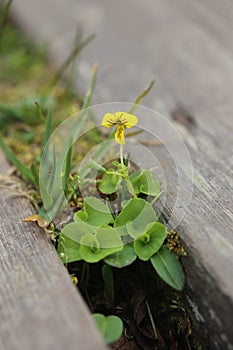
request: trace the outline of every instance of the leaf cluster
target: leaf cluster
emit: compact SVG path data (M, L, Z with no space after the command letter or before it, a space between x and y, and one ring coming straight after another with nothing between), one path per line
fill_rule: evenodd
M131 264L137 259L144 261L150 261L152 265L160 277L169 285L177 290L182 290L184 283L184 274L180 263L175 253L169 251L165 244L167 236L167 231L166 226L159 222L153 205L148 200L139 197L143 194L152 197L156 200L159 196L160 192L160 185L154 178L152 173L148 170L133 173L129 176L127 166L121 164L116 162L113 162L117 169L111 168L107 170L101 166L97 167L103 174L99 185L99 189L103 194L108 195L118 191L121 202L121 209L117 213L113 211L107 197L103 200L92 196L86 197L84 200L83 209L78 211L74 215L74 221L63 228L58 243L58 252L65 264L77 261L83 260L89 263L96 263L102 261L106 264L115 268L122 268ZM95 169L97 163L92 161L90 164L95 164ZM124 185L126 185L126 191L124 191Z

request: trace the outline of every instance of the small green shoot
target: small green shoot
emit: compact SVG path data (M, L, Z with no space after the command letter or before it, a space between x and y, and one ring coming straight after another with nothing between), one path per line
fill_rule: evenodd
M134 113L138 105L140 105L142 101L148 94L154 85L155 81L156 80L154 80L149 83L149 84L136 99L133 105L129 111L129 113Z
M113 272L111 267L105 264L105 265L102 266L102 276L104 281L106 292L108 299L111 303L114 303L115 298L114 293L114 279Z

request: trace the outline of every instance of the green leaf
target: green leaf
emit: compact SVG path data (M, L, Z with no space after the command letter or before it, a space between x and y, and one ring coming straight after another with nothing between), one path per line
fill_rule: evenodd
M94 263L99 261L107 256L123 249L123 244L117 230L110 227L101 227L97 228L96 235L87 234L81 238L80 245L80 254L84 260L90 263Z
M64 169L62 173L64 174L62 179L63 187L65 195L68 195L69 181L69 177L71 170L72 165L72 161L73 149L72 140L70 140L70 146L67 153L66 157L64 161Z
M114 174L105 173L103 176L103 178L101 181L100 186L99 184L99 189L102 193L107 194L113 194L111 193L117 192L118 185L120 177L118 175Z
M97 314L91 314L94 319L100 332L105 340L106 344L109 344L114 342L120 338L123 331L123 323L121 319L119 317L112 315L105 317L104 315L96 313Z
M117 217L113 226L117 227L121 235L125 235L129 234L131 237L136 238L144 233L145 233L146 227L149 223L157 221L157 218L154 210L150 203L145 201L144 199L136 198L132 198L126 205L121 212Z
M84 211L85 215L78 212L74 215L76 221L80 220L84 220L91 225L96 226L106 225L114 221L111 213L109 209L102 201L97 198L93 197L86 197L84 201Z
M182 290L183 286L184 286L185 278L181 263L180 263L175 254L175 253L171 252L164 246L162 246L158 252L154 255L151 258L151 262L154 268L160 277L170 286L179 291Z
M34 177L32 174L31 170L22 163L17 157L8 145L0 138L0 147L8 158L10 162L14 165L21 174L25 180L27 180L33 183L35 183Z
M90 79L88 83L88 87L86 92L82 106L82 109L85 109L89 107L91 102L91 100L93 93L95 85L97 72L98 67L95 63L95 65L93 65ZM85 40L81 43L80 44L80 48L77 47L77 53L91 41L94 39L94 35L91 35Z
M50 136L51 136L52 130L52 118L53 114L52 109L51 107L48 111L47 116L48 117L44 119L46 121L45 126L45 130L43 136L42 144L41 153L42 154L45 147L48 141ZM40 115L44 118L42 110L40 105L38 103L37 105L38 111L39 115Z
M46 187L43 180L40 176L39 178L39 185L41 197L43 198L43 207L45 211L49 213L49 209L53 206L53 199L50 195L50 193L47 186Z
M91 234L94 232L94 228L90 225L87 223L83 222L79 221L81 222L76 222L68 224L61 230L62 234L72 240L79 243L82 237L87 234Z
M82 258L79 252L80 245L76 242L61 234L59 237L57 251L61 259L65 264L76 261L82 260Z
M34 180L34 182L38 190L39 190L40 186L39 188L39 173L37 168L35 164L36 163L32 163L30 168L32 176L33 176Z
M90 159L87 163L88 166L92 169L94 169L104 173L106 172L106 169L93 159Z
M132 244L126 244L128 245L124 245L123 249L120 251L112 254L106 257L104 260L107 264L114 267L121 268L127 266L131 264L136 260L137 256L133 247Z
M132 180L139 176L141 173L142 172L134 171L136 172L132 172L129 177L129 178L132 183Z
M153 174L148 170L144 170L146 171L143 171L136 177L132 179L132 183L134 190L136 194L142 193L153 196L158 196L160 193L160 186L159 182L154 179Z
M156 222L157 223L148 224L146 229L146 233L144 234L139 238L134 241L134 248L137 255L140 259L144 261L149 260L149 258L159 250L163 243L167 235L167 231L165 226L163 224Z
M86 212L82 211L77 211L74 215L74 220L75 222L86 221L88 216Z

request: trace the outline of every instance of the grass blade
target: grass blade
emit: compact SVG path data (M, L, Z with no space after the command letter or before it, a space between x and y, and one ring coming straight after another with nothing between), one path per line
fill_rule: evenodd
M43 137L42 144L41 155L51 135L52 131L52 119L53 113L52 109L49 109L47 115L46 121L45 130Z
M85 109L89 107L90 105L91 100L93 93L95 85L97 72L98 66L96 65L94 65L92 71L91 77L89 82L86 94L82 105L82 109Z
M93 40L95 36L93 35L91 35L87 37L87 38L80 42L75 45L75 46L68 57L65 60L60 67L56 73L54 77L50 83L48 87L48 91L52 90L56 85L61 78L64 73L64 72L77 56L81 51L84 47L85 47Z
M7 19L11 4L13 0L8 0L5 6L0 13L0 36L6 23ZM0 5L1 7L1 2Z
M63 178L63 188L66 196L68 193L69 177L70 171L71 173L72 161L73 148L72 144L71 144L66 157L65 164L65 168Z
M4 7L2 9L2 2L1 0L0 7L0 41L0 51L3 51L4 30L7 20L9 11L10 9L11 4L13 0L8 0Z
M36 107L37 109L38 115L41 121L44 122L46 121L46 119L43 113L41 106L38 102L35 102Z
M39 188L39 176L38 169L37 169L35 164L33 163L32 163L30 168L32 175L34 179L34 182L37 188L38 190Z
M5 144L5 143L1 138L0 140L0 146L5 154L9 160L17 169L20 172L24 179L29 181L35 184L34 175L33 177L32 173L29 168L24 165L18 158L14 153L9 146Z
M153 86L155 82L155 80L154 80L149 83L149 84L136 99L134 102L133 106L130 108L129 113L133 113L137 107L137 105L139 105L144 98L145 97L146 97L148 93L149 93Z

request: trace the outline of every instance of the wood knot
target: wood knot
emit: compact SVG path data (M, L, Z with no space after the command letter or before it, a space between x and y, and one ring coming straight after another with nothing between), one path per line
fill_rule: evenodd
M196 127L197 125L195 119L190 111L189 111L185 108L181 106L176 107L171 113L171 116L174 121L184 126L189 130L193 131Z

